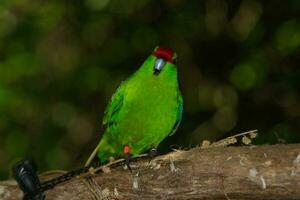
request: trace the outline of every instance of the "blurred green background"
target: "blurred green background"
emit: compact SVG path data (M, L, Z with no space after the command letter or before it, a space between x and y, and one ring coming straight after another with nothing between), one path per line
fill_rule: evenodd
M135 71L158 44L162 44L172 47L178 53L178 67L182 91L184 98L184 119L178 132L173 136L166 139L161 146L162 152L174 147L190 147L200 144L203 139L214 141L236 133L252 129L259 129L260 135L254 142L260 144L284 142L289 143L300 142L300 105L299 101L300 81L300 0L278 1L260 1L244 0L240 1L210 0L203 1L193 0L165 0L161 1L115 0L0 0L0 179L6 179L9 175L9 169L14 161L28 154L34 157L42 171L53 169L69 169L82 165L98 142L103 111L111 96L119 83Z

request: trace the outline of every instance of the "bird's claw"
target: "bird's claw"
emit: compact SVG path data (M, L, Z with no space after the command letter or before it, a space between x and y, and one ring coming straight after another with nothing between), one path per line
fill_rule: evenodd
M157 149L156 148L152 148L148 153L148 157L151 159L153 159L156 155L157 157L158 152L157 154Z
M126 153L124 158L125 160L125 165L130 171L132 174L132 170L130 164L132 160L132 155L130 153Z

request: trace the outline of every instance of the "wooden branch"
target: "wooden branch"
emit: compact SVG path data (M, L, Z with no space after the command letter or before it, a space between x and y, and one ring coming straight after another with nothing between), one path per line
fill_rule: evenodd
M123 167L107 170L109 172L93 175L89 182L93 184L90 190L82 179L75 178L68 182L60 185L51 190L45 192L47 200L60 200L69 199L76 200L99 199L300 199L300 144L282 145L251 146L237 147L221 147L204 149L196 148L186 151L179 151L160 156L151 161L140 161L136 163L132 173L128 170L124 170ZM5 181L0 183L0 199L7 200L21 199L22 194L14 181ZM42 180L50 177L43 175Z

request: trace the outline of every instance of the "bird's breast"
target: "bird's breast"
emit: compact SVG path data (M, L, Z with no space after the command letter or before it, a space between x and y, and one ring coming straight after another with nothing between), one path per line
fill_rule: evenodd
M126 119L123 122L126 127L130 129L134 132L162 132L162 133L170 131L176 119L176 111L178 107L177 96L177 90L176 85L173 86L164 82L160 82L153 80L155 81L148 81L136 86L129 89L125 98L124 107L125 107L124 112L125 111L124 115Z

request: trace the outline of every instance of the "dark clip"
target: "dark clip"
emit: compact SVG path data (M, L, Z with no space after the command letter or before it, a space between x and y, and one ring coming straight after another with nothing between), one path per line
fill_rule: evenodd
M40 181L37 174L37 167L32 158L25 158L18 162L13 166L13 175L22 191L24 192L24 200L43 200L45 199L45 195L39 191L40 183Z

